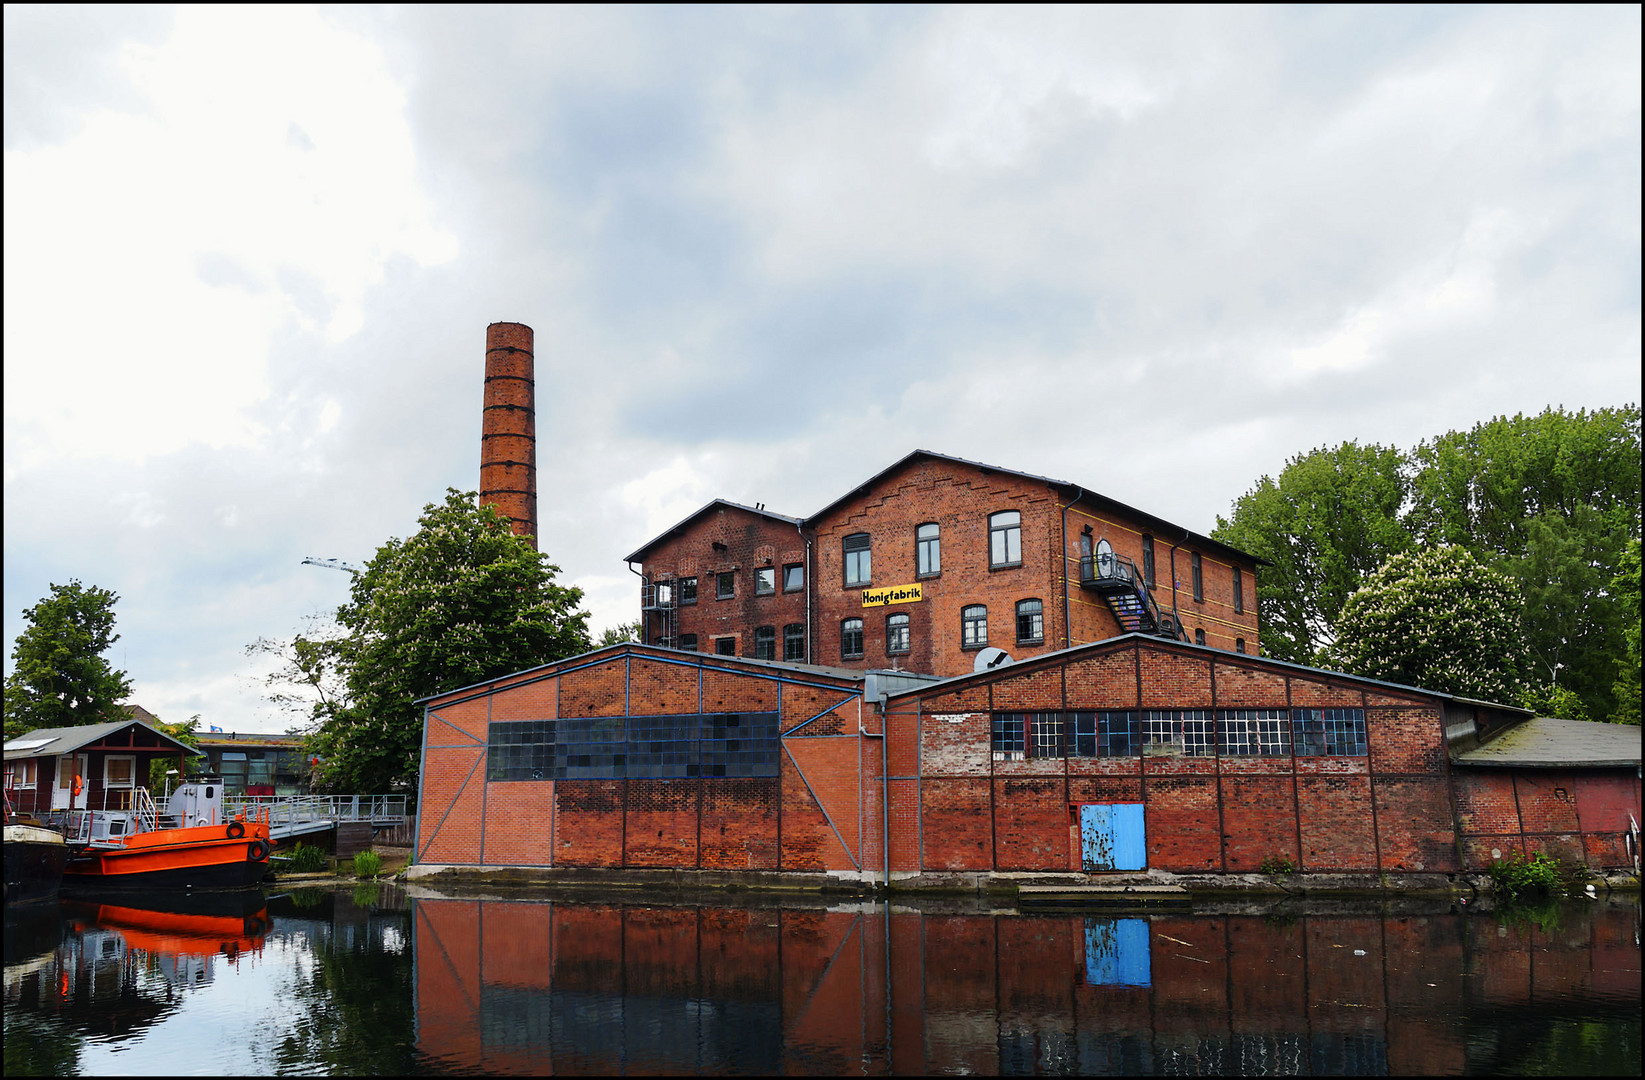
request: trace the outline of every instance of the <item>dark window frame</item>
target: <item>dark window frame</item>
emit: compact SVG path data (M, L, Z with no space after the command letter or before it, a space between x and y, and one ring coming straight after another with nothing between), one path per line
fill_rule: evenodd
M1206 644L1206 635L1203 628L1196 628L1195 633L1195 644L1202 646Z
M755 627L753 638L753 658L773 662L776 658L776 627L769 625Z
M805 626L801 623L785 624L783 633L784 647L784 660L804 662L806 658L805 637Z
M1236 564L1232 566L1233 608L1234 614L1243 614L1245 609L1243 598L1243 575L1241 567Z
M775 595L777 591L777 568L773 566L756 567L754 574L754 590L756 596L762 596ZM768 585L761 583L768 580Z
M872 581L872 547L871 534L863 531L842 537L842 583L844 587L851 588L868 586Z
M698 580L696 576L679 578L679 605L695 605L698 601Z
M841 653L842 659L862 659L864 655L864 620L858 617L851 617L841 620ZM852 652L850 648L854 640L856 651ZM850 626L855 623L855 627Z
M886 615L886 653L892 655L903 655L911 652L911 618L907 612L893 612Z
M989 569L1008 569L1022 566L1022 539L1021 510L1003 510L987 515ZM1000 544L1002 559L996 560L996 536L1000 537ZM1014 515L1016 521L995 523L1009 515ZM1010 559L1014 540L1016 560Z
M1204 586L1202 557L1199 552L1191 552L1192 595L1195 602L1203 602L1205 598L1204 593Z
M683 651L698 652L698 639L696 634L681 634L679 641L680 641L679 648Z
M804 563L789 563L782 566L782 590L786 593L797 592L803 590L805 585L804 576ZM791 582L796 571L798 575L798 582Z
M924 522L916 526L916 579L941 576L941 528L938 522ZM935 530L931 536L921 535L926 529Z
M962 632L961 639L961 650L978 649L988 646L987 605L964 605L961 611ZM975 640L976 636L973 632L975 626L981 627L980 640ZM980 611L980 615L972 614Z
M721 571L716 573L716 600L735 599L736 592L735 571ZM729 591L724 587L729 585Z
M735 656L737 639L735 635L714 637L715 655L726 656Z
M1155 588L1156 582L1156 571L1154 538L1148 534L1142 534L1143 572L1146 587L1151 590Z
M1235 651L1240 654L1246 654L1246 643L1244 638L1236 638L1235 645Z
M1361 708L1293 708L1291 712L1292 724L1292 746L1296 756L1368 757L1368 734L1366 728L1365 711Z
M1045 640L1044 623L1044 604L1039 598L1026 598L1017 602L1015 606L1017 642L1019 645L1030 644L1043 644ZM1025 620L1028 620L1030 631L1038 630L1024 635ZM1025 612L1024 605L1036 605L1035 609Z

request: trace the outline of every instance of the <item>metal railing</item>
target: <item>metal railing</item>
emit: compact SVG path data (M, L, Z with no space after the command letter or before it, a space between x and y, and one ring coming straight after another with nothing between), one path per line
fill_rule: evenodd
M1134 562L1127 557L1111 553L1082 555L1080 561L1080 579L1082 583L1114 581L1134 585L1138 580L1138 574Z

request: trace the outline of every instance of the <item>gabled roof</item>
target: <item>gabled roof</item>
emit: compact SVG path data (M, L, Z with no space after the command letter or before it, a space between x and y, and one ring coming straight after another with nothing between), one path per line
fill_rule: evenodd
M1638 767L1641 763L1642 732L1640 727L1634 726L1539 717L1512 728L1481 746L1453 755L1453 761L1460 765L1501 767L1552 768Z
M818 520L843 503L917 461L924 459L962 464L986 473L997 473L1029 480L1062 490L1070 500L1083 499L1147 525L1160 534L1157 539L1174 543L1177 536L1203 547L1221 551L1264 566L1271 565L1267 561L1149 513L1137 509L1075 483L1005 468L921 449L916 449L804 519L805 528L815 529Z
M893 697L914 693L944 692L962 687L969 680L987 681L1017 674L1023 670L1066 661L1081 653L1104 651L1136 644L1198 652L1225 664L1246 663L1296 672L1302 675L1339 682L1343 681L1472 705L1484 706L1505 713L1532 716L1530 710L1466 698L1434 690L1297 664L1264 656L1229 652L1224 649L1137 632L1117 636L1036 655L983 671L954 676L932 684L898 692Z
M10 761L22 759L51 757L71 753L81 748L98 742L113 733L134 726L150 731L162 744L157 747L135 747L136 752L172 752L163 745L168 743L178 751L192 755L194 749L148 724L138 720L120 720L98 724L46 729L35 729L6 742L4 746L4 760Z
M782 515L766 510L762 507L751 507L721 499L715 499L663 532L645 543L633 553L625 557L624 562L633 562L642 561L644 555L651 549L663 541L683 531L697 520L710 512L720 508L728 508L767 518L793 526L801 525L803 519Z

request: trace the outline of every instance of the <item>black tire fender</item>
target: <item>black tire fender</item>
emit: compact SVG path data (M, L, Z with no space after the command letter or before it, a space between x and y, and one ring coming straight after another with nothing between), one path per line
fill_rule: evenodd
M269 853L269 846L263 840L253 840L247 846L247 861L258 862L263 861Z
M236 821L230 823L227 827L226 834L229 839L238 839L244 835L245 831L243 823Z

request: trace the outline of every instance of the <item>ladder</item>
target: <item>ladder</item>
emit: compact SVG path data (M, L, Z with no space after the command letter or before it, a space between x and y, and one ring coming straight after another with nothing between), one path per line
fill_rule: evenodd
M679 582L673 573L660 573L642 578L641 626L642 642L672 648L678 647ZM654 616L656 630L653 634Z

